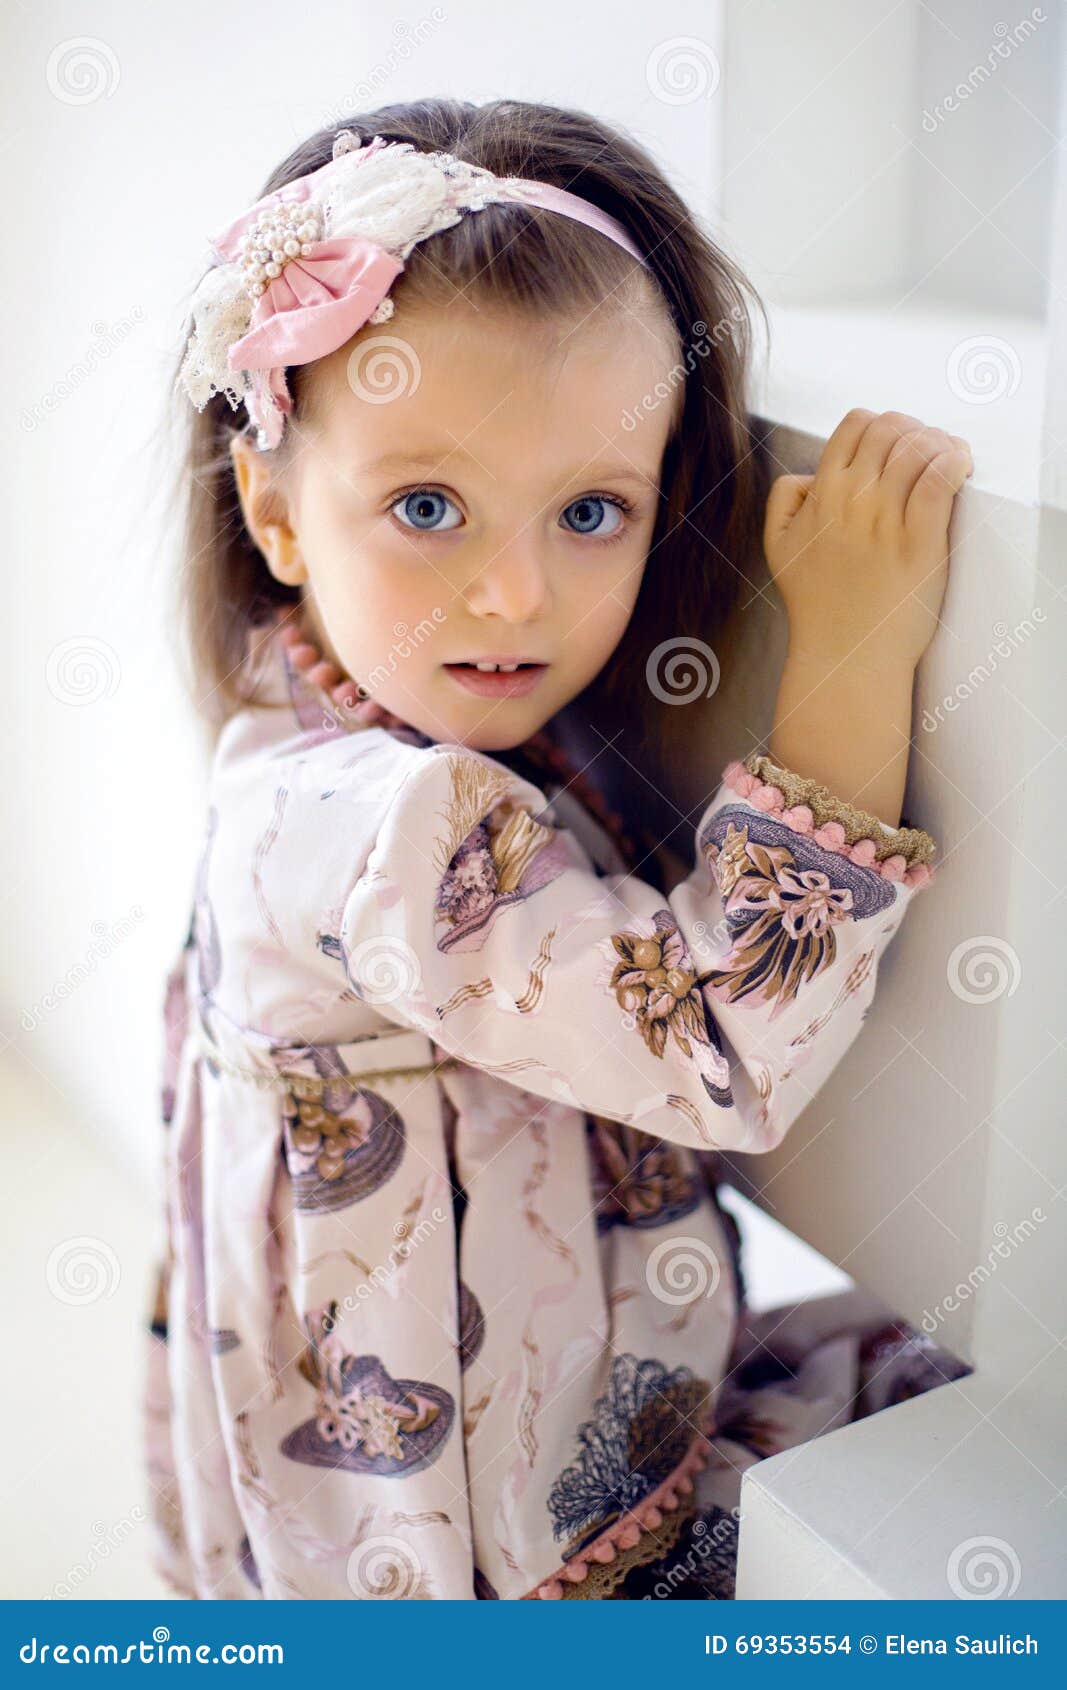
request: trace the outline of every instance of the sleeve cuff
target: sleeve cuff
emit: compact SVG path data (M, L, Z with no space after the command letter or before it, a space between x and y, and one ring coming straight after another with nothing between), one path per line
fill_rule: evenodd
M937 850L935 839L925 830L905 825L892 828L870 812L834 795L826 786L779 765L763 754L751 753L743 760L729 763L723 773L723 781L739 795L797 831L813 836L816 842L882 874L914 886L924 884L933 876L931 861Z

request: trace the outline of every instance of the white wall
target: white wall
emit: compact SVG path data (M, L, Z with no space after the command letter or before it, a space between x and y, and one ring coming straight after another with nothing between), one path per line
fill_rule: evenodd
M787 305L910 298L1027 316L1045 313L1050 236L1049 207L1056 161L1062 7L1054 2L1005 8L999 0L934 0L933 5L886 0L821 0L809 6L786 6L771 0L727 0L723 96L725 174L719 190L724 232L743 249L755 280L777 301Z
M950 578L937 633L918 669L905 813L939 840L940 875L885 959L877 1002L862 1035L775 1156L750 1160L745 1169L777 1216L918 1323L933 1308L942 1341L988 1371L1037 1365L1054 1327L1047 1292L1063 1280L1060 1230L1029 1223L1058 1203L1067 1168L1053 1115L1063 1079L1062 1002L1050 979L1067 935L1062 863L1067 705L1061 682L1065 621L1063 538L1067 470L1064 210L1067 180L1057 143L1067 110L1067 49L1061 7L1003 14L987 4L820 6L810 13L731 2L727 12L726 213L771 292L773 336L757 395L779 470L813 470L829 433L851 405L902 409L968 438L976 466L952 513ZM752 649L783 656L785 628L777 605L753 603ZM776 675L753 684L735 734L769 731ZM769 67L737 87L733 54ZM1032 1230L1005 1267L996 1251L1022 1226ZM794 196L810 171L812 233ZM826 175L841 194L836 210L826 208ZM973 1287L992 1251L997 1273ZM729 700L712 699L720 731Z

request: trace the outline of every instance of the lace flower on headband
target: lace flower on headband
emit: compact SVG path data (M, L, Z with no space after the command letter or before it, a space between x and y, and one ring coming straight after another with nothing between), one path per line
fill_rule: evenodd
M292 404L285 377L286 366L306 364L339 348L365 324L386 322L394 310L388 292L415 244L493 202L525 203L560 212L599 230L640 260L640 254L618 222L580 197L546 183L496 175L444 152L422 153L409 142L386 142L378 135L367 145L348 129L335 136L331 161L255 203L211 243L215 262L195 291L191 307L193 326L178 381L199 411L218 393L225 393L233 410L244 402L262 450L279 445Z

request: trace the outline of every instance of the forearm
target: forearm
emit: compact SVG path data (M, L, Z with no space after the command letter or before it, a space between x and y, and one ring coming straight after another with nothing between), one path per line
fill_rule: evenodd
M913 670L898 659L859 651L835 663L824 655L809 655L793 637L780 681L769 753L774 762L826 785L835 795L867 810L891 827L899 824L910 746Z

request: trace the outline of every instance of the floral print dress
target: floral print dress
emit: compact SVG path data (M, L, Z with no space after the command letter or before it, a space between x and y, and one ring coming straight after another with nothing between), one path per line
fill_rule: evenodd
M621 1580L667 1556L702 1497L741 1306L734 1225L716 1200L716 1153L775 1147L855 1038L874 994L878 962L929 870L930 835L885 825L764 757L731 764L694 830L693 870L668 894L630 872L607 832L562 784L534 784L489 755L402 728L360 727L298 668L276 625L249 646L259 694L226 724L215 750L190 932L166 983L162 1112L165 1242L153 1288L145 1405L157 1566L173 1589L203 1599L571 1599L622 1594Z

